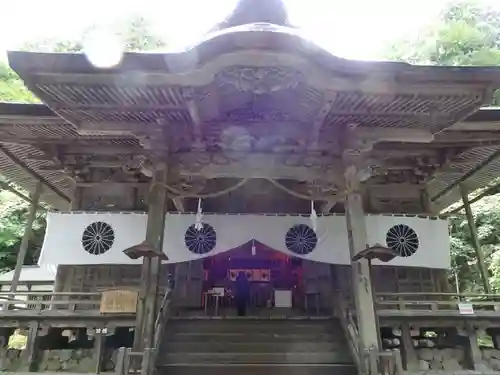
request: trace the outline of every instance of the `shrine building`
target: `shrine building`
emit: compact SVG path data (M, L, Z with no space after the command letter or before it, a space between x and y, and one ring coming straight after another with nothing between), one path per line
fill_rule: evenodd
M490 192L500 170L500 109L485 108L500 85L500 68L415 66L399 62L352 61L336 57L302 36L301 31L290 25L281 1L241 0L235 10L193 47L177 53L125 53L118 64L109 68L95 67L83 53L9 52L9 64L43 104L0 103L0 186L31 203L16 269L0 277L0 370L162 374L209 375L275 373L279 375L380 374L400 375L422 371L500 371L500 303L489 284L469 203L480 188ZM461 204L453 210L465 209L476 248L485 295L462 295L450 281L450 240L447 213L451 204ZM48 210L46 231L37 266L23 266L34 222L38 210ZM248 288L242 310L239 305L240 279ZM9 340L19 336L27 337L23 348L13 348Z

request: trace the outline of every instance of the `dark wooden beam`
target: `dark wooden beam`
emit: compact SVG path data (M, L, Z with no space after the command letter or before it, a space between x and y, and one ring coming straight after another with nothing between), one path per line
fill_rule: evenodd
M489 280L488 271L484 261L484 256L481 247L479 238L477 233L477 229L468 198L468 193L464 185L460 184L459 187L463 202L466 213L467 220L472 239L473 244L476 254L478 266L482 281L485 293L490 294L491 292L491 286Z
M28 166L22 161L3 146L0 144L0 152L1 152L16 165L26 172L28 174L37 181L41 182L44 186L57 195L68 202L72 201L70 198L45 178L36 172Z
M470 178L476 173L488 165L498 157L500 156L500 150L498 150L493 153L486 159L478 165L470 170L466 173L459 179L458 179L449 185L431 198L431 202L434 202L455 188L462 184L468 179Z
M492 186L489 187L485 190L473 198L469 200L469 204L471 204L471 205L476 202L487 196L498 194L500 191L500 181ZM458 207L450 211L446 211L445 214L449 215L457 213L463 209L464 209L464 205L463 204Z
M57 118L53 111L44 104L22 103L16 103L0 102L0 118L7 116L17 116L42 117L52 117Z
M150 111L159 110L157 111L166 110L187 110L187 106L183 104L177 105L164 104L160 105L148 105L114 104L102 104L82 105L78 105L69 104L65 105L52 105L51 108L55 111L68 109L73 110L80 110L88 112L104 111L115 110L118 108L123 112L132 111Z
M323 214L328 214L336 204L339 201L335 200L330 200L328 201L327 201L323 204L322 211Z
M32 199L20 192L5 181L0 181L0 188L1 188L10 192L29 203L33 203Z
M116 187L120 186L125 187L132 188L149 187L151 182L140 182L126 181L122 182L118 181L97 181L85 182L76 182L77 187L85 188L104 187Z
M185 202L183 198L177 197L176 198L172 198L172 201L174 205L178 212L183 213L185 212Z

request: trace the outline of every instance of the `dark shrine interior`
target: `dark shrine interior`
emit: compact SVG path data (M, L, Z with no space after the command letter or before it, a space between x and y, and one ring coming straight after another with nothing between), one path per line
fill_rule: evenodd
M292 290L292 300L299 298L302 285L302 259L291 257L256 241L251 241L235 249L205 259L203 263L204 273L204 294L209 293L214 290L224 290L223 306L232 305L235 281L240 272L244 272L250 284L250 306L255 307L274 307L274 290Z

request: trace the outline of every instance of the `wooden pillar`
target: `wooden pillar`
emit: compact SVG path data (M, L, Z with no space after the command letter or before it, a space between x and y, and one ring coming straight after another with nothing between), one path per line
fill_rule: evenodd
M71 201L71 205L70 209L73 211L80 210L82 209L82 204L83 190L84 188L80 186L76 186L74 191L72 200Z
M27 220L24 231L20 246L16 264L14 271L13 278L10 285L10 290L11 296L15 295L18 285L22 268L24 263L28 248L30 240L32 236L32 229L33 223L36 217L37 210L41 194L42 194L43 186L42 182L39 181L36 186L35 191L31 196L32 202L28 211Z
M361 259L351 263L353 291L355 301L358 327L360 338L361 350L375 349L379 350L379 333L377 329L377 320L375 312L369 261L365 259ZM359 252L365 249L369 246L368 242L363 202L356 166L347 166L345 173L346 187L348 192L345 203L346 221L348 235L349 247L351 258Z
M465 210L468 224L477 258L479 270L481 277L485 293L491 294L491 287L489 282L488 271L485 264L483 254L481 250L480 242L477 234L477 230L472 212L469 201L467 191L464 185L460 183L459 187L463 202L463 206Z
M465 326L466 331L468 340L467 356L470 363L471 370L481 371L485 371L485 365L482 358L482 354L479 346L478 339L477 330L471 323L466 323Z
M420 192L421 204L424 213L430 215L436 215L436 210L433 203L430 198L427 188L425 188Z
M455 287L452 291L448 278L448 270L438 269L434 269L436 270L431 270L434 274L435 285L437 286L438 290L436 290L437 292L444 293L451 293L455 291Z
M403 359L403 363L406 371L419 371L419 363L416 351L414 347L413 342L411 335L411 331L410 327L408 323L402 323L401 328L401 349Z
M158 287L161 265L161 261L158 257L152 258L143 257L142 274L143 283L140 293L140 298L137 311L136 324L134 340L134 350L142 350L152 347L154 336L154 325L156 320ZM167 169L163 167L155 170L153 174L153 180L149 195L147 224L146 233L146 242L158 251L162 251L165 221L165 215L167 196L165 185L167 181Z
M95 363L95 372L96 374L100 374L102 365L102 358L104 346L104 339L105 337L103 333L103 328L104 327L100 326L95 329L94 344L94 351L93 355Z
M25 358L29 372L35 372L38 370L38 366L40 357L39 342L38 332L40 327L39 322L34 321L29 324L27 340L25 351Z

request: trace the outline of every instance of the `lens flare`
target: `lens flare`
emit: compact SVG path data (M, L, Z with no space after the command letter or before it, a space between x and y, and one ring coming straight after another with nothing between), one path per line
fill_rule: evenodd
M84 52L90 63L99 68L111 68L120 64L123 57L123 46L119 38L115 35L109 32L99 31L95 31L88 34L84 41Z

